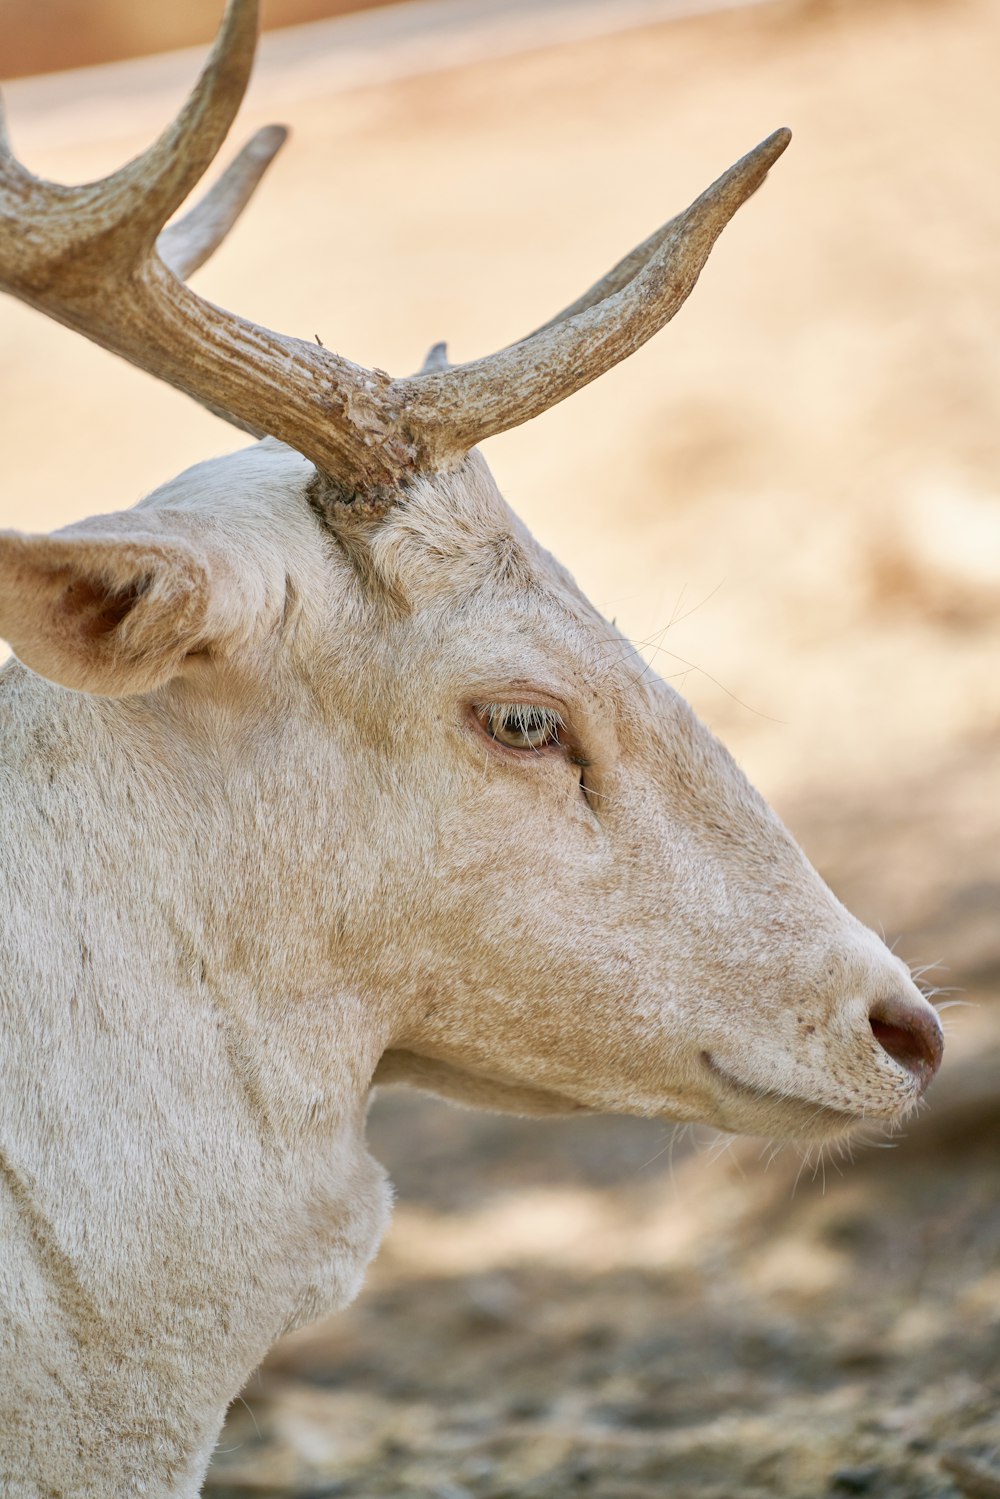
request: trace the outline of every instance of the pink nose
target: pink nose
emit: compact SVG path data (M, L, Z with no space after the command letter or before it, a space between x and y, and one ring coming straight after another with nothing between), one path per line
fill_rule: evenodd
M903 996L897 995L878 1000L870 1012L870 1024L873 1035L885 1052L911 1075L922 1093L937 1072L943 1053L943 1035L936 1013L927 1004L919 1004Z

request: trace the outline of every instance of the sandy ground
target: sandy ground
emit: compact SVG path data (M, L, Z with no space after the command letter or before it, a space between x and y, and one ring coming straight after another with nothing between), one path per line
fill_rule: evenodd
M835 1499L940 1499L1000 1493L1000 852L1000 506L996 393L1000 386L1000 114L996 86L1000 10L988 0L830 0L709 15L323 96L265 69L245 111L247 131L279 110L296 136L230 245L200 274L199 289L255 318L398 372L416 367L431 340L448 336L459 359L502 345L544 319L776 124L790 123L797 137L769 183L730 229L679 320L624 366L542 419L488 445L499 481L527 521L728 742L846 901L971 1007L949 1010L949 1059L925 1114L896 1146L821 1167L744 1142L707 1158L655 1126L620 1119L551 1126L477 1117L400 1094L376 1105L372 1137L399 1186L400 1206L383 1254L356 1309L281 1346L232 1417L213 1471L213 1493L477 1496ZM30 313L0 304L3 524L40 529L127 503L186 463L233 445L229 431L178 397ZM13 117L15 140L34 169L70 182L109 168L145 144L126 126L54 137L42 116Z

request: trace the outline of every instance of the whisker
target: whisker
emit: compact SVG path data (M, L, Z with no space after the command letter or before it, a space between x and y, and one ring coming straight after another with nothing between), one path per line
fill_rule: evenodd
M939 968L946 966L939 960L914 966L910 968L911 976L917 982L927 974Z
M663 1145L656 1152L633 1171L628 1179L632 1179L636 1177L663 1156L668 1151L672 1150L674 1142L674 1134L670 1133Z
M256 1417L250 1406L242 1395L236 1397L246 1410L252 1422L258 1440L261 1440L261 1432Z
M720 590L727 580L722 578L699 603L693 606L682 614L671 619L671 625L678 624L689 618L707 604Z
M691 671L698 672L714 685L735 703L756 716L771 722L784 726L786 722L755 708L740 698L704 668L692 662L675 652L661 646L653 646L654 652L663 653L680 662Z

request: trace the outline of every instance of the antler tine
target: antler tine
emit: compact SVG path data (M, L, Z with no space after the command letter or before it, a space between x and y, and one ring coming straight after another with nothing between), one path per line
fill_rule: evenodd
M239 109L252 70L258 29L258 0L228 0L223 20L205 67L178 116L143 154L92 187L95 210L105 219L106 227L115 229L115 255L135 257L151 249L165 223L190 194L216 156Z
M484 438L523 423L575 392L635 351L674 316L692 290L718 236L740 206L755 191L790 140L790 131L779 129L727 171L685 211L651 238L657 243L650 254L648 239L579 301L526 339L483 359L436 373L428 371L407 382L411 390L408 408L411 420L423 429L424 443L441 460L467 450Z
M648 262L656 251L675 230L678 221L676 216L659 228L625 256L603 277L572 303L517 342L522 343L601 302L628 284ZM418 374L422 375L452 368L448 360L446 343L437 343L429 350Z
M207 194L181 219L163 229L156 241L157 254L179 279L184 280L208 260L224 239L244 209L268 167L287 138L288 132L284 126L270 125L257 131Z
M418 373L420 375L447 370L451 368L448 356L447 342L440 341L431 346Z
M571 317L596 305L627 285L650 260L660 248L677 230L682 215L677 215L662 225L618 262L609 272L572 303L534 330L527 338L563 323ZM758 189L753 187L749 196ZM523 338L517 341L521 343L527 341Z
M598 304L628 285L672 234L676 232L680 214L668 221L624 257L603 277L572 303L534 330L525 338L531 338Z
M67 266L74 281L107 274L112 263L120 274L130 274L152 249L163 226L188 195L214 158L238 109L251 71L257 31L257 0L229 0L220 31L205 68L177 118L147 151L112 175L81 187L68 188L35 179L13 156L5 137L0 157L0 227L9 219L11 231L0 266L0 282L27 296L35 286L49 287L55 267L60 281ZM34 233L23 235L24 221L34 224Z

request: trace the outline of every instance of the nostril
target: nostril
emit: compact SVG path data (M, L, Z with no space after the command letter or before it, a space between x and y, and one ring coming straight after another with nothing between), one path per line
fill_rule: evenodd
M927 1005L915 1003L901 996L879 1000L870 1012L870 1025L873 1036L886 1053L913 1077L921 1091L929 1084L939 1067L943 1052L943 1035L935 1012Z
M870 1022L872 1032L875 1038L892 1059L909 1070L913 1070L928 1063L930 1059L927 1049L920 1038L904 1027L873 1019Z

